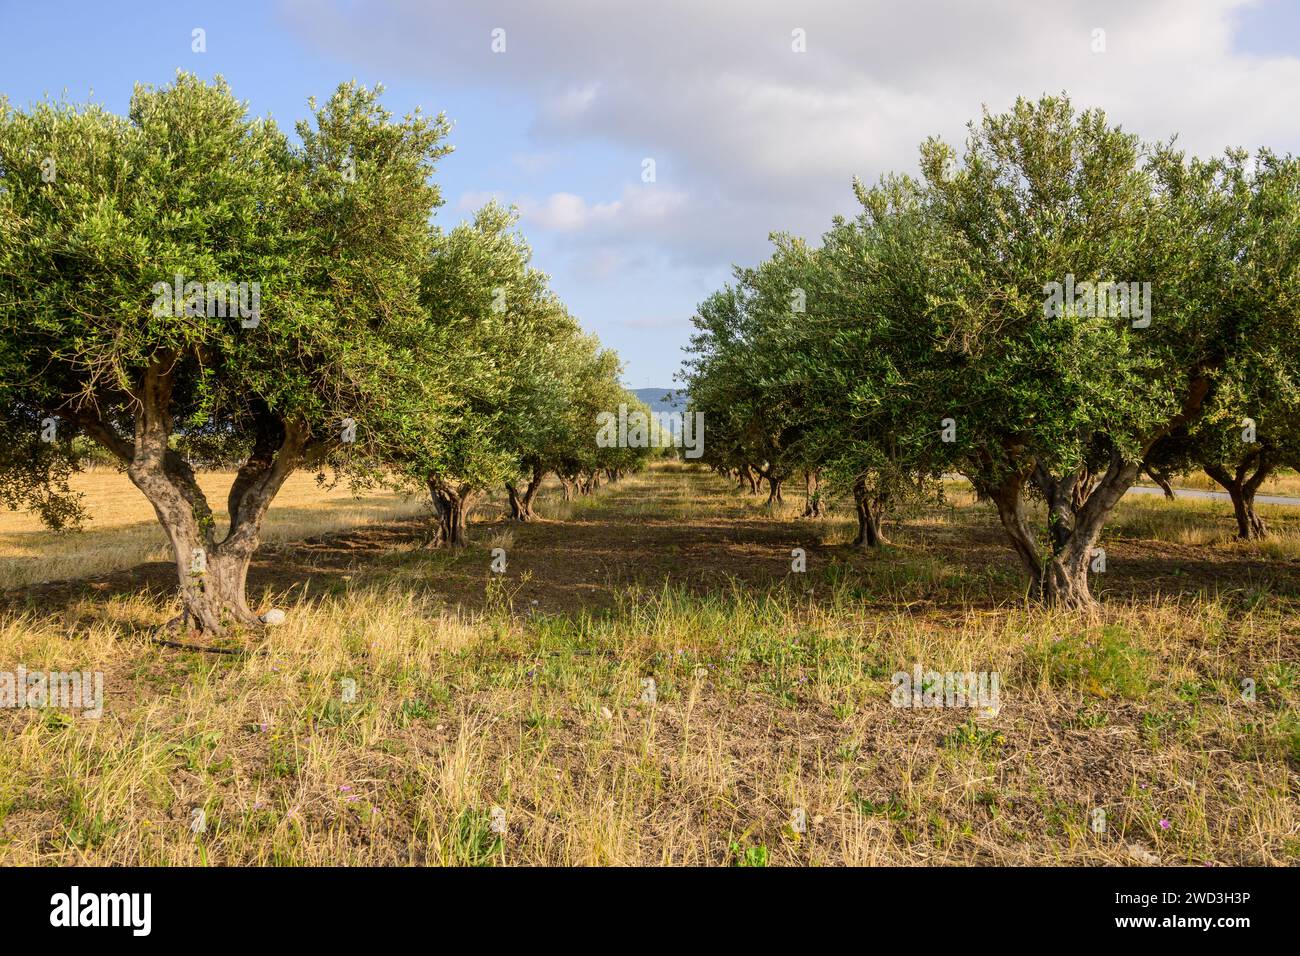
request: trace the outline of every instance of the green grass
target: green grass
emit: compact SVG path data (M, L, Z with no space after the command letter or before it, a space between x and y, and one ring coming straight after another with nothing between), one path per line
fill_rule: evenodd
M1156 590L1122 576L1096 613L1045 612L1018 598L1016 570L983 510L968 504L897 530L891 552L866 556L817 542L837 537L836 524L774 520L706 475L668 468L611 488L581 506L584 524L514 528L506 578L490 576L482 546L451 555L399 552L322 586L275 597L290 615L251 655L221 658L159 648L141 637L172 610L151 595L75 595L41 615L10 612L0 618L1 665L105 671L105 717L97 722L60 712L0 711L0 863L597 865L1132 864L1127 846L1136 842L1164 862L1294 864L1300 667L1293 644L1300 613L1278 590L1254 593L1229 576L1221 589ZM1000 712L890 706L891 675L919 664L926 670L1000 673ZM573 598L586 548L610 581ZM553 566L533 550L566 534L581 542ZM809 573L788 573L789 546L809 541ZM1119 546L1110 558L1118 576L1134 557ZM641 680L655 678L657 703L641 702ZM1106 834L1088 828L1090 811L1106 810ZM506 833L492 831L492 806L506 809ZM790 830L793 809L806 810L806 833ZM189 830L194 808L208 818L201 837ZM643 550L618 549L617 527ZM356 700L342 699L343 679L356 681ZM1254 700L1242 696L1243 678L1255 681ZM645 506L663 496L667 517Z

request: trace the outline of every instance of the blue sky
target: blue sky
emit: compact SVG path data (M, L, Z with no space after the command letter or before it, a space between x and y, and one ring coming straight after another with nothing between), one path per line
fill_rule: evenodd
M815 238L835 213L852 213L851 176L871 180L889 169L913 170L916 144L932 133L956 141L982 104L1004 110L1016 95L1068 90L1080 105L1101 106L1125 126L1153 139L1179 133L1181 143L1200 153L1235 145L1300 151L1300 4L1292 0L1100 0L1096 2L844 2L588 3L572 0L449 4L399 0L125 3L0 1L0 90L18 105L62 93L124 112L134 82L165 84L179 67L208 77L221 72L252 110L288 125L304 115L308 96L326 97L340 81L384 82L390 109L444 111L453 122L453 152L436 174L447 202L438 219L451 224L490 196L518 204L536 261L577 316L623 356L630 387L668 387L682 357L694 304L727 279L730 263L751 264L764 253L768 231L785 229ZM206 30L206 53L191 50L193 29ZM494 28L505 29L505 52L490 49ZM641 179L646 158L655 160L655 181Z

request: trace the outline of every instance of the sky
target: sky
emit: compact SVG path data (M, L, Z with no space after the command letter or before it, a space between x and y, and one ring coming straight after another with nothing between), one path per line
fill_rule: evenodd
M1017 97L1067 92L1078 107L1095 107L1147 141L1171 137L1197 155L1238 147L1300 153L1300 0L894 0L738 0L534 0L449 3L411 0L289 0L135 3L0 0L0 91L18 108L48 95L125 111L135 82L164 85L182 68L208 78L221 73L254 114L272 116L285 127L306 115L308 97L323 99L343 80L384 84L387 108L402 115L418 105L453 121L452 152L435 172L446 202L435 220L449 227L492 197L516 206L539 267L584 326L621 354L629 387L672 387L697 303L728 280L733 264L753 265L767 254L769 233L784 230L816 241L835 215L855 213L851 181L916 170L917 146L931 135L959 145L982 108L1005 111ZM195 52L194 30L202 30L206 50Z

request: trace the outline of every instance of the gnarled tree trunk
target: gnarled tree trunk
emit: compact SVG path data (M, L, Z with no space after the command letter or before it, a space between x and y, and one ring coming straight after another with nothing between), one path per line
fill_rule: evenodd
M1158 469L1144 464L1143 469L1149 478L1161 488L1167 500L1175 500L1176 496L1170 481L1169 477Z
M1053 477L1040 462L1035 464L1031 479L1046 501L1048 513L1048 530L1054 552L1060 552L1066 548L1074 531L1076 515L1088 498L1096 483L1096 478L1084 464L1074 472L1061 478Z
M1206 474L1226 489L1229 494L1238 528L1238 538L1242 540L1262 539L1268 535L1268 530L1263 518L1255 511L1255 497L1258 489L1273 469L1273 465L1262 452L1248 461L1241 463L1233 474L1217 464L1204 467ZM1252 464L1256 470L1250 474Z
M1051 476L1038 462L1029 472L1009 475L995 487L982 489L993 501L1010 542L1030 578L1029 591L1031 598L1053 606L1086 609L1096 606L1089 587L1089 572L1095 557L1095 547L1107 517L1137 477L1140 465L1124 461L1115 451L1105 473L1098 479L1084 468L1064 477ZM1029 525L1024 502L1025 483L1031 477L1048 501L1049 548L1043 553Z
M782 490L783 480L769 474L765 476L769 486L769 496L766 505L771 506L779 502L783 502Z
M1127 461L1115 446L1110 448L1105 471L1098 475L1084 464L1070 474L1055 477L1037 460L1021 466L1021 471L1005 473L996 481L987 480L988 471L993 471L992 455L986 455L980 466L989 470L981 475L968 475L981 495L993 501L1010 542L1030 578L1029 596L1046 604L1071 608L1091 608L1097 605L1090 592L1088 575L1096 556L1095 547L1108 516L1136 480L1147 456L1160 440L1198 414L1209 389L1209 379L1199 375L1190 380L1181 411L1147 439L1139 461ZM1031 479L1047 500L1049 546L1044 553L1028 524L1024 503L1025 485ZM1008 448L1013 453L1022 449Z
M823 505L820 490L820 481L819 472L815 470L806 470L804 474L805 478L805 496L806 500L805 507L802 517L818 518L823 516Z
M189 463L169 446L172 424L170 409L175 359L164 355L154 360L145 373L135 396L138 408L133 443L124 442L107 424L88 412L75 417L88 434L124 461L129 479L149 500L173 548L185 623L211 635L222 635L230 625L260 625L259 616L246 604L246 577L268 508L285 481L301 461L310 432L302 424L285 422L262 403L254 411L256 434L253 451L240 468L228 494L229 529L218 541L213 513Z
M868 489L864 478L860 478L853 484L853 494L858 522L858 533L853 543L853 547L861 549L875 548L887 543L881 530L885 502L880 497L871 495Z
M522 522L530 522L536 520L536 515L532 508L534 499L544 480L545 472L539 465L534 465L527 485L521 491L514 482L506 482L506 488L508 493L511 511L511 520Z
M436 547L461 547L468 543L468 520L477 495L469 485L456 483L440 478L430 478L427 483L434 509L431 544Z

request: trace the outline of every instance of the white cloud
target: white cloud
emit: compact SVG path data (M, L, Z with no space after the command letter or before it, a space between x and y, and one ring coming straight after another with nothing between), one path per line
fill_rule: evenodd
M647 185L642 187L630 186L625 189L620 199L590 204L581 196L567 192L554 193L539 201L525 196L516 201L524 221L544 228L568 233L598 229L607 237L614 230L630 237L639 229L644 229L670 216L687 202L685 195L679 192Z
M579 251L574 263L574 273L578 279L589 282L604 282L612 278L625 275L638 265L627 250L608 246L597 246Z
M519 206L525 219L542 227L562 231L572 231L584 227L592 218L594 211L581 196L571 193L563 192L553 194L540 202L535 202L526 197L519 201Z
M489 191L471 191L462 194L452 206L457 212L471 214L490 202L495 201L500 203L504 201L499 194Z
M599 88L599 83L589 83L582 86L569 88L555 94L545 96L540 105L540 114L545 122L560 125L579 122L595 102Z
M575 162L573 184L538 201L518 201L531 225L578 239L658 245L660 256L700 270L761 255L768 231L784 229L816 237L834 213L854 211L849 183L854 174L870 180L889 170L914 171L918 143L933 133L959 144L983 104L1004 111L1017 96L1068 91L1079 106L1096 106L1148 140L1178 135L1183 147L1203 154L1238 145L1300 151L1300 60L1295 55L1260 57L1233 50L1233 25L1246 0L1066 0L1062 2L834 0L803 6L760 0L663 0L655 5L557 0L432 6L412 0L362 3L341 10L295 0L300 28L331 52L442 83L505 89L535 98L531 135L543 150L601 143L600 155L656 156L658 183L632 183L615 199L584 198L583 168ZM491 54L490 31L499 25L508 31L508 52ZM806 30L807 53L792 52L790 31ZM1093 29L1106 30L1106 52L1092 52Z

